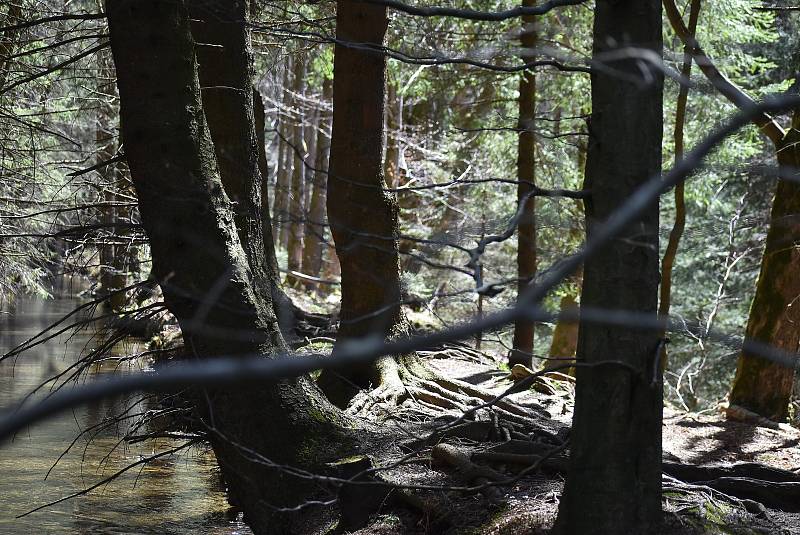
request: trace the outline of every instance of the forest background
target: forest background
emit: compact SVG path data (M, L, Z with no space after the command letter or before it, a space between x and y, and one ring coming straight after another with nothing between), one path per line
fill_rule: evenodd
M417 17L390 10L383 170L387 188L395 195L399 208L402 297L414 330L425 332L455 325L513 306L517 298L519 241L515 232L487 247L481 258L481 286L466 267L473 244L514 226L519 205L517 168L520 133L520 73L513 66L532 54L519 43L524 28L535 35L535 56L549 59L535 69L535 181L540 189L580 191L583 185L591 107L589 78L585 66L591 63L593 7L580 4L552 10L524 27L518 18L484 22L455 18ZM140 292L151 276L150 252L125 158L114 69L102 7L91 2L53 5L9 2L1 11L3 31L0 41L0 201L0 286L5 308L13 309L15 297L26 292L48 297L54 277L73 274L87 277L94 284L89 294L108 299L112 313L142 319L164 311ZM727 138L686 183L686 226L673 267L670 315L687 326L670 335L664 378L666 403L682 411L714 411L730 390L762 259L775 183L775 151L752 125ZM326 173L331 132L334 23L334 2L262 2L251 6L256 90L263 107L262 139L276 256L288 296L310 316L335 314L340 301L340 268L325 219ZM795 10L743 0L718 0L701 5L696 38L723 74L755 99L798 91L800 61ZM536 199L536 265L551 266L579 249L585 239L582 201L556 196ZM702 74L692 73L682 145L692 147L737 111ZM534 355L568 357L575 355L577 329L568 321L535 324ZM514 328L510 326L478 335L472 344L503 367L515 353ZM675 161L675 111L681 84L668 75L664 93L663 169ZM543 306L554 313L571 310L581 300L579 275L546 296ZM684 45L664 18L664 71L680 72ZM672 202L661 202L661 259L677 216ZM494 2L452 2L457 9L497 10ZM330 338L307 337L306 350L330 349ZM796 419L798 403L794 401L788 417Z

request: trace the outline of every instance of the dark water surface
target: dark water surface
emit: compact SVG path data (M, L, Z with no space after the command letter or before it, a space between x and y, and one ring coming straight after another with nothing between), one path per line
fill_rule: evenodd
M119 438L126 428L105 430L90 441L86 437L80 438L44 480L47 472L81 430L96 424L122 408L132 407L131 413L144 412L154 403L136 397L92 404L34 426L11 442L0 444L0 534L78 533L83 534L250 534L249 530L238 517L227 515L228 508L212 455L196 447L161 459L155 463L137 467L116 480L89 493L18 519L18 515L92 485L145 456L180 445L179 441L160 440L131 445L120 443ZM5 410L53 374L66 369L78 359L81 352L96 346L101 340L95 329L88 329L70 337L64 335L27 351L17 359L0 363L0 410ZM0 354L26 340L83 302L74 296L77 289L68 287L61 291L64 297L48 300L32 298L20 300L0 315ZM92 369L91 373L124 373L143 368L147 363L110 361ZM134 340L115 348L115 353L123 355L142 350Z

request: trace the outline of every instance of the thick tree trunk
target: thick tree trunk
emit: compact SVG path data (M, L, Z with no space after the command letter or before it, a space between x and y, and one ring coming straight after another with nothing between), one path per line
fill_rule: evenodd
M518 185L517 192L518 203L524 203L523 213L518 225L517 267L518 271L518 295L522 295L535 276L537 266L535 208L535 197L531 196L535 183L535 136L534 129L536 98L536 78L534 70L526 70L521 75L519 93L519 127L517 170ZM522 364L530 368L532 363L534 340L534 323L526 318L515 321L512 350L509 355L509 365ZM535 55L534 50L537 44L537 38L534 26L535 17L523 17L524 26L521 41L523 52L523 61L530 62ZM535 5L535 0L523 0L523 6L528 7Z
M662 386L656 354L660 346L658 332L581 323L578 346L578 362L588 367L578 367L570 466L556 525L560 533L639 534L656 532L661 516L661 448ZM643 182L661 170L663 76L657 68L650 69L643 81L643 64L632 56L613 60L609 67L638 79L638 83L599 69L592 73L592 112L586 176L591 195L586 204L588 238ZM654 203L642 218L585 263L581 306L628 310L655 316L659 278L658 235L658 203ZM658 0L598 0L595 10L593 54L600 61L614 47L643 47L660 56L662 49L661 7ZM614 364L598 365L605 361L619 361L633 369Z
M318 277L321 271L326 231L325 210L325 204L327 181L328 161L330 149L330 115L324 108L320 111L316 142L316 156L314 164L314 172L311 195L307 219L305 223L303 259L303 272L314 277ZM324 105L331 101L333 87L332 80L326 79L323 84L322 100ZM307 284L307 288L311 290L311 285Z
M285 333L293 323L291 304L283 292L278 274L271 232L265 225L271 219L263 196L266 192L267 168L263 145L264 112L261 98L252 87L253 75L249 57L249 38L240 32L230 30L237 13L233 7L221 8L213 3L191 0L187 4L192 22L192 35L197 45L196 53L204 112L211 136L222 184L232 204L236 227L253 275L254 288L258 291L268 293L276 303L276 311Z
M306 64L304 55L299 55L295 58L294 69L294 99L295 123L293 127L292 147L290 149L294 162L289 199L288 209L287 270L299 272L301 270L304 222L305 218L302 199L305 174L305 152L304 134L306 117L304 112L306 107L303 98L305 87ZM286 278L287 285L298 286L301 282L289 273Z
M333 102L334 106L327 203L328 217L341 266L342 294L339 334L339 341L370 336L388 337L404 326L401 301L398 243L398 210L395 198L384 190L383 163L384 101L386 60L384 55L338 45L335 49ZM337 4L337 40L382 46L388 24L386 7L349 0L340 0ZM351 369L344 373L350 381L360 386L377 385L384 381L384 373L391 373L392 363L385 359L380 365ZM328 393L332 393L332 374L323 374L320 382Z
M272 355L285 348L272 307L270 295L255 291L249 282L254 274L243 251L228 198L218 172L214 148L202 108L194 44L190 34L187 11L181 2L162 0L109 0L106 4L121 103L121 117L127 158L139 201L142 222L150 240L154 275L163 289L166 304L179 321L187 348L198 358L212 358L218 355ZM291 529L273 518L273 506L295 506L315 492L308 483L254 459L236 445L242 445L278 463L313 467L335 453L346 438L342 430L343 419L306 377L280 382L198 392L197 414L208 427L213 447L232 494L245 511L246 519L256 533L289 533ZM241 136L248 173L258 173L251 86L247 75L250 60L246 4L204 3L227 16L229 34L238 34L227 55L244 72L236 78L241 109L230 111L243 116L247 129ZM260 245L260 226L253 226L249 241Z
M795 111L793 128L789 130L778 148L777 155L781 175L773 202L768 233L755 295L751 307L745 338L771 345L786 352L795 353L800 343L800 307L796 304L800 291L800 277L796 269L800 264L800 186L794 177L800 176L797 170L800 166L800 151L797 147L800 140L800 112ZM763 359L744 351L740 356L730 398L731 404L740 406L772 420L783 421L787 416L795 375L794 370Z

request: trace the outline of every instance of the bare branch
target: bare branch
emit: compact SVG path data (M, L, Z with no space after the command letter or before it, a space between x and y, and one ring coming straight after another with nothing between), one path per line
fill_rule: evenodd
M0 27L0 33L10 32L34 26L53 22L75 20L96 20L106 18L106 13L86 13L84 14L68 14L58 15L36 19L16 24L3 27Z
M542 312L537 305L552 289L582 265L585 260L618 236L661 195L686 179L705 157L727 137L764 113L778 112L800 106L800 96L784 96L769 99L737 114L725 125L709 136L666 174L653 176L629 198L623 202L619 208L604 224L600 225L581 251L557 265L543 277L541 282L521 295L516 306L465 325L461 325L423 336L412 336L385 342L380 335L342 343L335 356L301 355L279 358L266 358L253 355L249 358L216 358L190 362L185 360L157 373L134 374L123 377L102 379L68 391L62 391L42 401L19 408L0 420L0 439L8 437L29 425L73 407L119 394L145 390L160 390L182 385L217 387L248 382L261 382L299 376L322 368L340 368L371 362L385 355L410 353L417 349L471 336L478 332L505 325L521 317L535 317ZM797 368L797 355L746 339L744 346L748 351L784 366ZM620 321L618 315L606 313L597 321L607 322ZM659 321L657 316L638 318L642 321Z
M550 0L534 7L518 7L506 10L494 12L479 11L475 10L441 7L422 7L410 5L396 0L360 0L367 3L384 5L390 8L410 15L424 17L449 17L480 21L501 21L524 16L534 16L546 14L553 9L559 7L571 6L583 4L587 0Z
M700 69L708 79L711 84L724 96L741 110L746 110L751 108L755 105L755 101L737 86L719 70L711 59L703 50L691 31L686 26L674 0L662 0L666 15L674 31L687 48L691 49L692 56ZM766 113L761 113L753 116L753 121L770 139L776 145L782 140L785 134L784 130L775 120Z

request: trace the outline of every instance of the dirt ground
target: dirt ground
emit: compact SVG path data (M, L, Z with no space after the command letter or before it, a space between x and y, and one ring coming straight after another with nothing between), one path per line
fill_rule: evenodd
M664 426L663 449L667 452L683 462L698 464L721 462L755 462L790 471L800 471L800 430L785 424L776 429L728 420L719 411L704 414L684 413L666 409L664 416Z
M476 534L499 535L526 533L548 533L555 518L563 480L560 476L538 474L525 477L503 491L504 504L492 504L483 495L441 491L436 493L436 507L428 514L393 507L391 514L378 514L366 528L353 532L362 535L437 534ZM721 412L685 413L665 408L663 438L665 459L694 464L753 462L800 473L800 430L787 425L771 428L727 420ZM713 493L697 492L665 498L665 522L663 533L775 533L800 534L800 515L767 509L757 514L750 513ZM443 376L465 381L497 394L512 384L507 371L500 370L490 357L463 356L455 352L429 362ZM523 405L534 403L544 407L554 421L567 425L571 422L574 387L570 382L551 381L539 392L532 390L512 395L511 399ZM419 467L404 470L400 478L428 484L453 485L453 480L447 470L423 459Z

